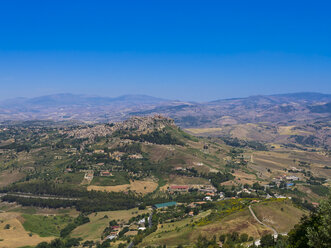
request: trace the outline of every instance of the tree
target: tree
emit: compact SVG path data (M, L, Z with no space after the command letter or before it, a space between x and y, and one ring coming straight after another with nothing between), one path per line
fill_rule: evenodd
M269 234L262 236L262 237L260 241L260 246L263 247L270 247L274 246L275 243L274 238L271 234Z
M257 182L255 182L252 187L253 187L253 189L258 190L262 190L265 188L262 186Z
M42 242L40 243L35 247L38 248L49 248L49 244L46 242Z
M288 248L289 244L288 245L288 240L287 236L282 236L284 235L279 234L276 241L275 248Z
M331 246L331 196L329 196L328 200L322 202L316 213L316 219L315 219L317 223L313 223L316 225L309 226L307 229L308 245L311 247L322 248Z
M240 242L242 242L243 243L248 241L248 234L244 233L240 235Z
M223 243L224 243L226 239L226 235L225 234L221 234L219 238L219 240Z
M329 196L327 200L321 202L320 206L317 210L312 212L309 216L303 216L299 224L295 225L294 229L289 232L289 247L294 248L324 248L331 247L331 196Z

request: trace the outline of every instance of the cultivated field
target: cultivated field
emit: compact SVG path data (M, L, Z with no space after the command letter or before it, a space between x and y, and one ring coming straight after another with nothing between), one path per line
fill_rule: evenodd
M130 184L126 184L113 186L101 186L91 185L86 188L89 190L103 191L112 192L126 192L130 190L135 192L138 193L145 194L153 192L157 187L158 185L155 181L149 180L136 180L134 181L130 181Z

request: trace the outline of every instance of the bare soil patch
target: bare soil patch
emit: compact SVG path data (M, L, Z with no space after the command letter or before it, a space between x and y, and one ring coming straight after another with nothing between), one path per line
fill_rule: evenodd
M149 180L136 180L134 181L130 181L130 184L126 184L113 186L99 186L91 185L86 188L89 190L103 191L112 192L126 192L130 190L135 192L138 193L145 194L153 192L157 187L158 185L155 181Z

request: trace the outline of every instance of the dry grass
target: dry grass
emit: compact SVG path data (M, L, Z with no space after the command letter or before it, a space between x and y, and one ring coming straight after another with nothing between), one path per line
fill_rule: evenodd
M298 223L301 217L305 213L304 211L293 206L290 200L277 200L279 201L274 201L256 204L252 206L252 208L257 217L264 223L273 227L280 233L286 233L293 228L294 225Z
M143 150L149 154L151 161L156 162L157 162L161 161L165 159L173 153L173 151L171 151L171 146L152 145L144 145L143 148Z
M42 238L35 234L29 237L29 234L23 227L20 221L20 214L16 213L0 213L0 218L3 222L0 225L0 235L1 239L3 239L0 243L0 248L11 248L25 246L29 245L30 246L34 246L41 242L46 241L48 242L55 238L53 237L48 237ZM6 224L10 224L10 229L3 229Z
M278 133L281 135L303 135L312 134L311 132L302 130L297 130L299 129L294 130L292 129L296 127L297 126L291 125L293 126L279 126L278 129Z
M232 214L226 217L219 222L217 222L204 226L198 228L192 233L191 238L192 242L194 240L201 234L208 237L212 237L214 235L218 236L221 234L236 232L240 233L246 233L250 236L257 238L266 233L272 233L269 229L259 224L250 214L248 209Z
M222 131L222 128L188 128L190 129L185 129L185 131L187 131L191 133L196 135L197 134L213 133Z
M9 170L4 170L0 175L0 187L3 187L8 185L14 182L19 180L25 176L25 174L16 170L13 171Z
M86 188L89 190L103 191L112 192L126 192L130 190L136 192L136 193L145 194L153 192L157 187L158 185L155 181L149 180L136 180L134 181L130 181L130 184L126 184L113 186L99 186L91 185Z
M170 175L168 179L168 183L171 184L182 185L186 185L201 184L210 185L210 183L207 179L195 177L180 176L176 175Z

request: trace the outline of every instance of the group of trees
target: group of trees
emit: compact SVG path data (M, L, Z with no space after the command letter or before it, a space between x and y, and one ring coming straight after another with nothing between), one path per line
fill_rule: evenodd
M311 212L310 216L305 216L301 219L300 223L293 228L288 235L289 239L290 248L324 248L331 247L331 196L329 196L327 200L322 201L318 209Z
M208 178L212 184L217 190L221 191L221 187L220 184L227 181L234 179L234 177L233 175L229 173L224 173L219 172L215 173L208 173L206 176L207 180Z
M131 139L132 140L143 142L148 142L156 144L171 145L184 145L184 142L183 142L179 139L173 135L169 134L171 133L165 130L161 130L163 131L155 131L145 134L135 135L129 134L127 138Z
M216 172L204 173L200 173L194 168L187 168L189 169L183 170L172 171L170 172L178 175L196 177L201 177L210 180L210 181L215 188L220 191L221 191L221 187L220 184L227 181L234 179L234 176L230 173L226 172L222 173L220 172L214 173Z
M268 149L266 145L257 141L253 141L239 140L239 139L235 137L236 138L228 137L222 137L222 141L223 140L225 144L229 145L229 146L241 148L248 147L257 150L263 151L267 151Z
M44 242L39 243L36 247L37 248L65 248L78 247L80 244L81 239L77 238L72 238L65 240L63 240L58 238L53 240L50 243Z
M126 194L114 192L89 191L83 188L75 187L65 184L58 184L54 182L38 181L28 182L14 184L2 190L2 192L11 193L30 193L35 195L33 198L23 197L19 195L5 195L2 199L6 201L13 202L15 201L25 206L49 207L52 208L66 207L73 206L79 211L86 212L91 212L111 210L129 209L136 207L136 206L139 199L135 194L131 193ZM42 198L38 198L37 196L49 196L49 199ZM68 197L68 199L57 199L54 197ZM72 198L78 198L75 200Z
M71 232L72 231L77 227L86 223L90 222L90 219L88 217L81 214L73 221L73 222L68 224L65 228L61 230L60 235L63 238L68 236Z
M145 231L139 231L137 235L134 237L133 242L136 245L142 242L143 239L150 234L156 231L159 221L159 215L154 212L152 216L152 225L150 228L149 225Z
M236 232L231 232L233 233L224 234L220 235L219 239L222 243L227 245L228 246L232 246L235 244L240 243L244 243L248 241L253 241L253 237L249 237L248 234L244 233L240 234Z

